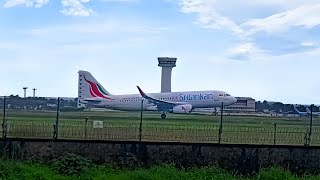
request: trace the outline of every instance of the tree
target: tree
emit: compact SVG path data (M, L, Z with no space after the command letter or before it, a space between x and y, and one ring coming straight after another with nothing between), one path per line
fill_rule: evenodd
M266 109L270 110L270 106L268 102L264 100L262 104L262 109Z

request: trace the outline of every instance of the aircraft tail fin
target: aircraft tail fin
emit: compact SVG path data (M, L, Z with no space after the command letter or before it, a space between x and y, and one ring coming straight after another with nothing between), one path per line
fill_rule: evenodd
M293 105L295 111L300 114L301 112L297 109L296 105Z
M112 100L111 98L112 94L107 91L92 75L90 72L80 70L82 71L77 72L79 73L78 86L78 100L79 98L78 108L84 106L80 103L81 101L82 100L88 98L99 98Z
M306 110L308 114L309 113L310 115L311 111L309 108L309 107L306 106Z

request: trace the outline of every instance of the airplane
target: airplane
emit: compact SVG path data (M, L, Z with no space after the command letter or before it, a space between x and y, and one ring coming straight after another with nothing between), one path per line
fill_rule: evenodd
M78 108L84 105L81 104L97 107L115 110L132 111L140 111L142 106L145 111L158 111L162 112L161 116L162 120L166 118L166 113L189 113L196 108L206 108L219 107L223 104L225 106L233 104L238 100L229 94L223 91L214 90L204 91L173 92L159 93L154 93L146 94L138 85L137 87L140 94L114 95L110 93L92 76L90 72L79 70L78 89Z
M320 112L312 112L313 116L320 116ZM311 115L311 110L307 107L306 106L306 110L309 115Z
M295 111L301 116L309 116L309 113L307 112L302 112L297 109L296 105L293 105Z

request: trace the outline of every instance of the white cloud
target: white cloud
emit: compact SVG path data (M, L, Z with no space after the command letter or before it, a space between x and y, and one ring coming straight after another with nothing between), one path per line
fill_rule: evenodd
M241 59L245 60L248 59L252 59L263 54L265 54L265 51L262 50L257 47L256 46L255 44L251 42L247 42L247 43L242 44L237 47L227 50L227 56L228 56L233 59Z
M102 2L136 2L140 0L138 0L99 0Z
M316 44L313 42L305 41L307 42L303 42L302 41L301 46L310 47L314 47Z
M63 8L60 12L66 15L75 16L90 16L93 11L90 9L84 6L84 4L90 2L90 0L61 0L61 3ZM19 5L23 5L27 7L31 7L40 8L45 5L49 3L49 0L7 0L5 4L3 5L5 8L9 8L14 7Z
M250 29L247 33L249 35L253 34L257 32L262 31L269 33L274 33L284 31L292 27L297 27L299 26L307 28L311 28L320 24L320 3L313 5L308 5L300 7L280 13L261 19L253 19L246 22L241 25Z
M87 8L84 4L91 2L89 1L91 0L61 0L61 3L63 8L60 12L66 15L71 16L89 16L93 13L93 9ZM2 6L6 8L11 8L16 6L23 5L26 7L31 7L40 8L49 3L50 0L6 0L5 4ZM100 2L136 2L140 0L138 0L100 0Z
M251 35L259 31L262 31L270 33L275 33L281 31L283 31L295 26L300 26L310 28L320 24L320 4L319 0L303 1L298 1L301 3L294 3L298 6L292 9L263 18L257 19L251 19L241 24L237 24L231 19L224 15L223 16L223 12L218 12L217 9L219 0L180 0L181 12L186 13L195 13L198 15L197 22L207 28L222 29L227 29L241 36L244 35ZM247 2L247 4L270 5L287 5L292 2L287 0L276 1L278 0L266 1L254 1L242 0L243 2ZM229 5L230 8L234 8L233 7Z
M134 33L137 34L152 35L156 35L171 29L167 27L150 26L145 24L139 23L132 23L128 21L124 22L118 19L117 20L111 19L106 20L93 22L94 21L87 21L84 23L72 23L61 25L54 25L42 27L40 28L24 29L17 31L18 35L35 37L48 38L48 36L53 37L49 34L52 34L59 37L64 40L66 36L66 38L71 36L72 37L79 36L78 39L82 37L90 36L92 38L99 37L97 36L106 37L113 33L117 33L124 37L125 35ZM1 42L0 45L1 48Z
M63 8L64 9L60 12L66 15L73 16L90 16L90 15L93 11L90 9L86 8L83 4L83 3L87 3L91 1L89 0L63 0L61 1Z
M236 8L231 5L235 1L228 0L224 1L220 0L178 0L181 12L188 14L192 13L197 15L197 24L200 24L204 28L227 30L231 31L240 41L240 46L231 49L227 51L228 57L244 59L256 58L258 56L263 56L268 54L295 53L299 51L309 51L313 48L316 48L316 44L312 44L309 42L305 42L300 44L294 39L290 40L290 35L284 33L290 32L296 35L291 34L291 38L296 38L303 33L307 34L308 31L316 26L320 25L320 0L299 0L295 1L287 0L254 1L250 0L239 0L242 7L237 7L240 12L250 11L254 7L265 8L265 12L261 14L270 13L270 15L260 18L252 19L252 17L243 20L243 22L235 20L236 13L231 13L233 18L229 17L231 10ZM268 40L268 44L261 42ZM294 31L299 28L300 32ZM288 42L292 42L289 46Z
M241 34L243 32L241 28L231 20L228 18L222 15L217 11L215 10L215 6L216 0L180 0L181 11L184 13L194 13L198 14L197 24L198 23L203 25L207 28L220 29L224 29L224 28L228 29L237 34Z
M23 5L27 7L33 7L40 8L45 5L49 3L49 0L7 0L3 6L3 7L8 8L14 7L16 6Z
M289 0L270 0L266 1L260 0L241 0L245 3L249 5L269 6L275 6L280 7L286 9L290 8L294 8L305 5L310 4L320 3L319 2L319 0L293 0L295 1Z

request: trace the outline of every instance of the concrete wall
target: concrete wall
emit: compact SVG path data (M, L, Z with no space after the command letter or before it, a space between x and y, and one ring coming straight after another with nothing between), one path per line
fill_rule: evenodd
M173 163L179 166L187 167L202 166L217 164L222 168L247 174L257 172L260 168L278 165L288 168L299 174L307 172L320 173L320 148L316 147L309 147L269 146L239 145L195 144L185 144L173 143L169 144L145 143L138 144L131 142L123 142L125 143L115 142L104 143L98 142L78 142L74 141L66 142L38 142L16 141L0 144L2 148L2 156L10 159L25 160L34 160L42 162L49 162L53 159L62 156L66 153L73 153L81 155L90 159L99 164L106 163L112 163L121 166L135 166L139 164L148 167L152 165L164 163Z

